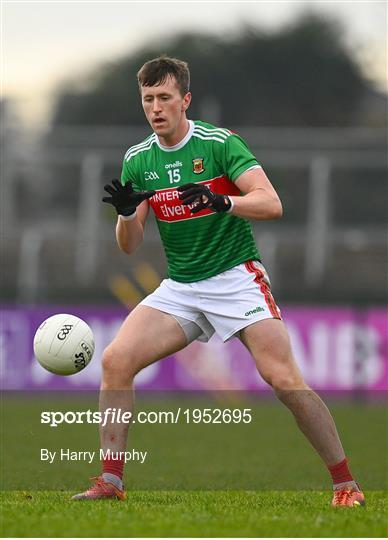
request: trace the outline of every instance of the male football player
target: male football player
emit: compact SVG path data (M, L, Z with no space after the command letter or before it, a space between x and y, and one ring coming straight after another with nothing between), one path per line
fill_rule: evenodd
M155 214L168 263L168 277L128 315L113 341L104 351L100 406L102 412L111 406L131 411L133 379L139 371L154 362L180 350L196 339L207 341L215 331L225 342L233 337L239 338L252 355L259 373L293 414L299 427L325 463L332 477L334 490L333 506L364 505L364 497L350 470L333 420L325 404L306 384L293 357L286 328L271 292L268 276L255 243L249 221L279 219L282 214L281 202L263 169L242 138L227 129L218 128L205 122L189 120L186 115L191 101L188 65L183 61L163 56L146 62L137 75L143 109L153 133L142 142L128 149L124 157L121 178L104 187L108 195L102 200L114 206L118 215L116 235L119 248L130 256L143 240L144 226L151 206ZM88 490L72 498L76 499L125 498L122 480L124 463L120 457L126 446L128 425L115 423L100 427L101 449L113 452L102 462L102 473Z

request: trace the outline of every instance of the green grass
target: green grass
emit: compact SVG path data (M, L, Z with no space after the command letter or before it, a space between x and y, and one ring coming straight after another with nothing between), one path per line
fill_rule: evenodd
M326 492L231 491L203 492L144 492L136 491L130 493L126 502L104 501L70 502L68 493L48 492L34 492L30 493L12 492L3 494L3 535L10 537L26 537L30 536L47 537L195 537L275 537L279 536L314 537L385 537L388 532L386 519L388 507L387 495L380 492L367 492L367 507L359 508L332 509L329 505L330 494Z
M137 410L174 410L178 407L252 407L253 422L245 425L210 425L200 424L158 425L134 425L131 429L128 447L149 451L144 465L127 464L126 480L128 497L126 501L70 502L70 495L87 487L89 477L99 473L100 463L58 462L51 465L40 461L40 448L58 449L62 447L83 450L98 450L98 430L96 425L73 425L51 428L40 423L41 410L96 410L96 396L56 395L36 395L29 398L13 393L2 400L2 535L10 537L49 536L67 537L196 536L268 536L327 537L386 536L388 531L384 517L387 513L387 409L384 403L330 402L352 469L367 495L367 508L332 509L329 476L319 458L299 432L291 415L282 405L274 401L234 395L232 403L225 402L225 396L138 396Z

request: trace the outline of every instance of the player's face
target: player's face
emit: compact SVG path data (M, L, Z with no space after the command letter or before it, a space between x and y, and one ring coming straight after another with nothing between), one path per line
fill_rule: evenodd
M187 129L186 112L191 100L191 94L189 93L182 97L174 77L168 77L164 83L153 87L142 86L141 91L142 105L148 121L156 134L164 141L168 144L174 144L183 138Z

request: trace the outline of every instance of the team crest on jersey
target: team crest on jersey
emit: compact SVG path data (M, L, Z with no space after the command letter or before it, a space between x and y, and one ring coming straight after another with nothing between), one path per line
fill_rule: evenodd
M192 160L193 164L193 171L195 174L199 174L203 172L205 170L204 167L204 158L196 158Z

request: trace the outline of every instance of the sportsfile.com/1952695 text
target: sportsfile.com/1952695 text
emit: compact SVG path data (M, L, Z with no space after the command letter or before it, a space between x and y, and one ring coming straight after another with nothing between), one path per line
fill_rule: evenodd
M51 427L57 427L62 424L99 424L102 426L109 424L121 423L158 424L167 424L188 423L197 424L201 423L208 424L237 424L241 423L248 424L252 422L252 409L248 408L182 408L180 407L175 410L163 411L141 411L134 413L128 411L124 411L120 408L108 408L103 411L94 411L90 410L84 411L43 411L41 414L41 424L47 424Z

